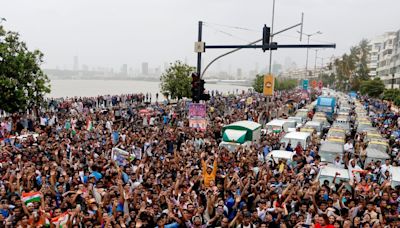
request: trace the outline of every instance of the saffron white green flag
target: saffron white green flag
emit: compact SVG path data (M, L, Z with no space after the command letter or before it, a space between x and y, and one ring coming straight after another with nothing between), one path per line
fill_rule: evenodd
M86 130L89 131L93 130L94 126L93 128L93 123L89 118L86 122Z
M22 193L22 201L26 204L34 202L40 202L41 200L41 193L39 192L30 192L28 193Z
M69 216L68 212L66 212L58 216L51 219L51 221L52 223L57 225L58 223L60 228L64 228L67 227L67 223L69 218Z

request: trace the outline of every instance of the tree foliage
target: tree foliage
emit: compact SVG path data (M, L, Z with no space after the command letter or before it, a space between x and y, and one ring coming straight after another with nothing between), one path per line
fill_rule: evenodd
M400 89L386 89L383 94L383 99L386 100L394 102L395 105L400 106Z
M330 86L334 85L335 79L335 75L333 74L321 74L320 76L319 74L318 80L322 81L323 85L325 86L329 85Z
M384 84L379 78L374 78L376 79L370 80L362 81L360 86L360 90L361 94L366 95L377 98L378 97L383 93L385 89L385 85Z
M275 90L280 91L287 90L291 90L297 87L298 85L298 81L295 79L279 79L275 78Z
M196 68L185 64L180 61L176 61L175 63L171 63L169 68L162 74L160 79L161 81L161 92L165 95L170 95L172 99L176 99L176 98L180 99L184 97L191 97L191 74Z
M43 73L40 66L43 61L43 55L39 50L29 51L26 44L20 40L18 33L5 30L1 25L0 27L0 105L0 109L10 113L20 111L24 111L29 108L38 107L42 104L45 94L50 92L49 78Z
M263 93L264 75L260 74L259 74L257 74L253 82L252 86L256 92L261 93Z
M355 46L350 48L350 54L343 54L341 58L335 60L333 66L329 66L332 68L334 65L335 69L335 85L336 89L343 90L359 90L360 88L361 82L367 80L369 77L369 70L367 64L367 60L369 53L368 41L366 39L362 39L359 44Z
M296 88L298 85L298 81L295 79L280 79L276 77L275 76L274 89L274 90L279 91L286 90L290 90ZM263 93L264 79L264 75L260 74L257 74L253 82L252 86L256 92L261 93Z

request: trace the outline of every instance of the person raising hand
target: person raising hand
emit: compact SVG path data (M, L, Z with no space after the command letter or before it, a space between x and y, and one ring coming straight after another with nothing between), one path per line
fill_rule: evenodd
M210 185L211 181L215 182L217 170L217 163L218 155L216 152L214 155L214 160L213 165L208 165L204 160L205 154L203 151L200 156L201 157L202 169L203 180L204 184L206 187L210 187Z

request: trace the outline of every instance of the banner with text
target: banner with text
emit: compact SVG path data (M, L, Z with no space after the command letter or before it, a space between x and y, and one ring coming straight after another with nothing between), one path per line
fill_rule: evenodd
M192 103L189 106L189 117L190 119L195 118L205 118L206 116L206 104Z
M207 120L203 119L190 119L189 122L189 127L192 128L198 129L202 131L205 131L207 126Z

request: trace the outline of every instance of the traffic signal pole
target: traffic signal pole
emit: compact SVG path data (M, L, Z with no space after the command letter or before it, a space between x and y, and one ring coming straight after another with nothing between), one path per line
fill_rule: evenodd
M202 52L198 52L197 55L197 75L200 76L201 76L201 64L202 56ZM198 23L198 42L202 42L202 29L203 23L204 22L200 21Z
M274 42L267 45L205 45L206 50L207 49L231 49L235 48L248 49L260 49L264 48L267 50L275 50L279 48L336 48L336 44L309 44L311 45L303 44L284 44L280 45Z
M267 50L271 51L280 48L336 48L336 44L279 44L276 42L270 42L270 37L303 24L300 23L273 34L268 33L267 37L265 34L266 29L269 31L268 27L264 26L263 33L263 38L254 42L250 43L246 45L206 45L202 40L202 30L203 22L199 20L198 27L198 40L195 44L195 52L197 52L197 75L201 78L203 77L205 72L213 62L227 55L235 52L241 49L261 49L265 52ZM203 72L201 72L201 63L202 53L206 51L206 49L235 49L224 54L219 56L208 64ZM259 42L262 41L262 45L254 45Z
M209 63L207 65L201 73L201 78L203 78L203 77L210 66L219 59L220 59L223 57L243 49L244 48L240 47L233 50L227 52L221 55L220 55L214 59ZM271 36L275 36L279 34L300 26L302 27L303 26L303 16L302 14L302 19L300 23L294 25L281 30L272 34L271 35ZM253 46L258 43L264 40L262 39L260 39L253 42L247 44L246 46L250 46L249 45ZM196 69L198 69L197 73L198 72L202 70L199 68ZM205 48L204 46L202 51L205 52ZM300 40L301 42L301 38L302 34L300 34ZM301 30L302 32L302 28L301 27Z

